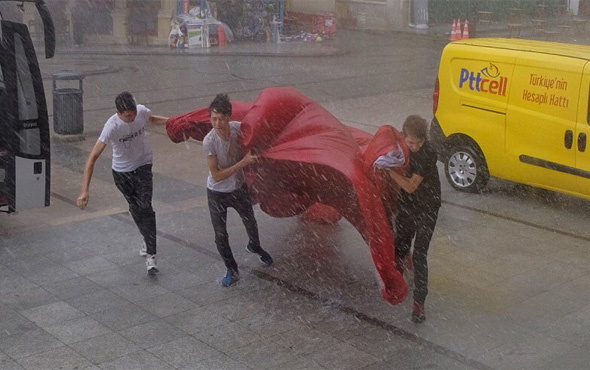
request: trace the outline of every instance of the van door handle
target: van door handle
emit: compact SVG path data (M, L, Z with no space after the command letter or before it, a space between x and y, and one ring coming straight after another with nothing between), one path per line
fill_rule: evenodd
M573 131L569 130L566 130L564 140L565 147L568 149L571 149L573 144Z
M586 147L586 134L584 133L580 133L578 137L578 149L580 152L584 152Z

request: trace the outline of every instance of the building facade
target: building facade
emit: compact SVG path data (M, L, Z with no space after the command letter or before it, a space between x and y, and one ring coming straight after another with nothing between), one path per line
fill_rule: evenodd
M171 24L179 5L178 0L46 0L54 18L58 38L58 42L68 40L73 43L106 44L126 44L139 43L151 45L166 45L171 28ZM412 18L410 13L412 0L285 0L285 8L287 12L306 14L331 13L336 15L340 25L355 27L360 29L393 30L402 29L411 25ZM199 6L200 0L188 0L189 7ZM37 19L25 19L34 30ZM35 17L37 12L25 12L25 17ZM233 0L208 0L212 3L220 3Z

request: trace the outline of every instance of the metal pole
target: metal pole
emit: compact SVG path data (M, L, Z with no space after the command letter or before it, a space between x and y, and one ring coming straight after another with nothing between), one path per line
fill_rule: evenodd
M284 32L283 27L284 23L285 5L285 0L278 0L279 2L279 23L280 21L279 28L280 32Z

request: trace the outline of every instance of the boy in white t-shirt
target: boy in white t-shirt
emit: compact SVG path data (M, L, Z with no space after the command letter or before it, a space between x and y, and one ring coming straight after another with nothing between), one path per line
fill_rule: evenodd
M207 190L208 204L212 223L215 233L215 243L227 269L226 276L221 279L222 286L229 287L239 280L238 266L233 256L227 231L227 208L234 208L240 216L248 234L249 242L246 246L246 251L257 254L262 263L269 266L273 263L272 257L261 247L259 238L258 227L248 190L244 181L243 167L256 162L257 157L250 152L243 154L241 123L236 121L230 121L232 110L232 106L227 94L218 94L209 107L211 121L213 128L203 140L204 153L207 158L209 169L209 173L207 181Z
M81 210L87 206L89 199L89 188L95 164L109 142L113 151L112 166L112 172L115 184L124 196L129 205L129 210L145 241L145 245L140 248L140 255L145 257L145 261L148 273L153 274L158 271L155 258L156 252L156 220L152 205L153 182L152 177L152 162L153 156L151 147L145 133L147 123L158 125L165 125L169 117L152 115L151 111L143 105L137 105L132 93L124 91L115 98L116 112L106 123L85 164L81 191L76 204Z

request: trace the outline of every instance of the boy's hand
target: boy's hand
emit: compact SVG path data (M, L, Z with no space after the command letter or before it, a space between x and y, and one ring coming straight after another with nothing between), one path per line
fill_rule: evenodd
M243 160L245 164L250 164L255 163L258 159L258 157L250 151L248 151L248 153L244 156Z
M89 199L89 194L86 192L82 192L77 199L77 206L82 210L84 210L88 203Z

